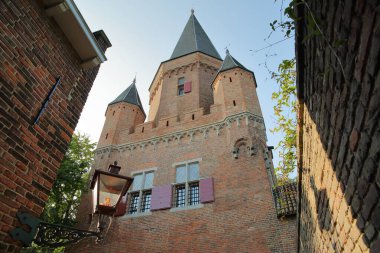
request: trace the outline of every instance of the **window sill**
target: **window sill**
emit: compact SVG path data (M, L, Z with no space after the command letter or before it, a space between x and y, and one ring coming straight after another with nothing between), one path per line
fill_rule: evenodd
M135 218L147 216L152 215L152 212L150 211L148 212L144 212L132 214L127 214L120 218L120 220L125 220Z
M195 205L190 205L183 207L179 207L171 208L170 211L171 212L183 211L187 210L191 210L201 208L205 207L204 206L203 204L199 204Z

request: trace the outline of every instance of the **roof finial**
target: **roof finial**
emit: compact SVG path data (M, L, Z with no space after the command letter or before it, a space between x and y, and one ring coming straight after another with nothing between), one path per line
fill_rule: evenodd
M229 55L230 54L228 48L229 45L225 47L225 51L226 55Z
M133 80L133 84L137 83L136 82L136 73L135 71L135 76Z
M191 11L191 15L194 15L194 9L192 7Z

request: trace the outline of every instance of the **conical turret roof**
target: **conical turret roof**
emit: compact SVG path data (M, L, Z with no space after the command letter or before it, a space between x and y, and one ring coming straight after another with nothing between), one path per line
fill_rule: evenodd
M219 54L205 32L196 18L194 14L194 10L192 10L191 15L172 54L170 58L171 59L177 58L191 53L197 52L201 52L216 58L221 59Z
M226 50L226 56L221 67L218 72L218 73L231 69L238 67L250 72L253 72L246 68L233 57L231 55L229 52L229 50Z
M121 102L125 102L139 106L143 113L145 114L136 86L136 79L134 79L131 85L125 90L115 99L111 102L108 104L110 105Z
M231 55L229 52L228 48L226 51L226 56L224 60L220 69L219 69L217 74L211 85L213 85L213 84L217 77L220 73L228 70L236 68L240 68L251 73L252 73L254 79L255 79L255 75L254 75L253 71L250 70L246 68L239 62L233 57ZM257 83L256 86L257 88Z

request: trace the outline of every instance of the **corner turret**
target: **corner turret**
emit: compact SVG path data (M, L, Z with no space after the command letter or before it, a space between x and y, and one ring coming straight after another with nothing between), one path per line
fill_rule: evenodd
M100 138L98 144L98 148L110 145L118 144L119 140L121 134L129 134L134 132L135 126L144 122L146 117L136 86L136 79L134 79L131 85L125 90L115 99L109 103L105 114L106 118Z
M226 51L226 56L221 67L218 72L212 84L215 105L221 105L222 109L225 113L226 116L243 111L248 111L262 117L262 113L256 91L257 86L254 73L246 68L231 55L227 49Z

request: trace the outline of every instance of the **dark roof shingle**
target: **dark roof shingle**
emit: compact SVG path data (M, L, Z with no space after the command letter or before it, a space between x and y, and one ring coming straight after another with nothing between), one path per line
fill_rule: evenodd
M110 105L121 102L125 102L139 106L143 113L145 114L139 95L136 86L136 79L134 79L131 85L125 90L115 99L111 102L108 104Z
M195 16L192 9L192 13L184 29L170 58L171 59L177 58L194 52L201 52L216 58L221 59L219 54L198 21Z

